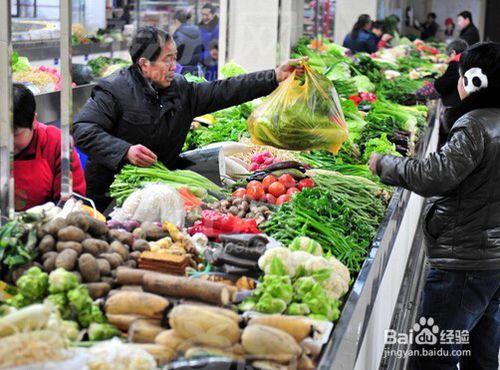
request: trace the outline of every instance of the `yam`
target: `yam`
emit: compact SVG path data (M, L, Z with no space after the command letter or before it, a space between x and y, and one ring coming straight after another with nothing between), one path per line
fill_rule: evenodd
M46 234L41 240L38 246L38 248L39 252L43 254L52 251L54 251L55 247L55 240L53 236L49 234Z
M55 237L56 236L57 236L59 231L64 228L68 225L65 219L61 218L55 218L42 226L42 229L44 233L50 234Z
M133 268L133 269L137 268L137 262L135 260L131 259L127 261L124 264L125 267Z
M177 357L176 353L167 348L159 345L153 344L134 344L134 346L143 350L147 352L152 356L153 356L159 366L161 367L172 361Z
M123 264L123 260L121 256L117 253L106 253L102 254L98 257L106 259L110 264L112 270L116 269L117 268Z
M125 261L129 259L130 254L127 248L120 241L116 240L111 243L109 250L110 253L117 253L122 257L123 261Z
M301 348L293 337L289 334L281 330L268 326L255 324L247 326L244 330L241 337L241 342L246 352L252 355L287 355L300 356L302 352Z
M164 330L160 323L160 320L150 319L138 319L133 322L130 326L128 333L128 338L131 342L136 343L154 343L155 339L158 334Z
M142 285L143 277L147 271L139 269L134 269L122 266L123 267L118 267L117 272L117 282L122 285Z
M93 300L106 296L111 289L111 287L109 284L102 282L93 282L95 283L90 283L84 284L87 286L90 295Z
M82 252L82 246L80 243L72 241L64 242L60 241L56 243L57 252L61 252L66 249L73 249L79 256Z
M124 314L107 314L106 316L110 324L114 325L116 327L120 330L126 332L128 332L130 326L134 321L143 317L138 315Z
M109 233L110 237L119 241L120 242L129 246L133 245L134 238L133 234L124 230L114 229L115 230L110 230Z
M97 258L99 259L96 259L97 264L98 264L101 276L108 275L109 275L111 271L111 267L109 262L105 259L101 258Z
M70 212L66 218L68 224L77 227L86 233L89 229L90 225L89 218L90 218L86 213L79 211L75 212Z
M174 351L178 351L177 350L185 341L185 339L180 336L176 334L175 330L171 329L167 330L164 330L158 334L155 338L154 342L159 345L169 348Z
M91 238L92 239L87 239L82 242L83 252L85 253L89 253L96 257L104 253L108 253L109 249L109 244L105 241L99 239Z
M150 250L150 246L148 242L146 240L142 239L138 239L133 243L133 247L132 247L134 251L142 252L143 251L148 251Z
M58 268L63 268L67 270L67 271L71 271L75 268L78 256L77 252L75 250L71 249L66 249L61 252L58 255L55 261L55 267Z
M43 271L47 273L49 273L55 270L55 265L56 259L58 255L56 252L49 252L43 255L45 256L50 253L50 256L46 257L43 261Z
M153 272L147 272L143 278L143 287L145 291L165 296L169 296L179 298L190 298L213 304L224 306L231 302L233 297L230 289L226 285L204 280L177 276Z
M81 255L78 261L78 266L84 282L96 282L100 281L100 270L96 260L90 253L86 253Z
M141 252L137 251L133 251L135 252L130 253L130 258L137 262L139 262L140 256L141 256Z
M275 315L265 315L261 316L255 317L249 321L248 325L264 325L273 327L280 330L284 331L293 336L295 340L299 343L308 337L312 335L313 329L312 322L308 318L299 316Z
M169 305L169 301L166 299L157 295L149 293L128 291L122 291L112 295L106 302L105 307L106 314L134 314L151 318L161 319L165 310Z
M70 241L81 242L86 239L85 238L85 232L78 228L79 227L74 226L70 225L72 226L66 226L66 227L59 230L57 234L59 242L60 241Z

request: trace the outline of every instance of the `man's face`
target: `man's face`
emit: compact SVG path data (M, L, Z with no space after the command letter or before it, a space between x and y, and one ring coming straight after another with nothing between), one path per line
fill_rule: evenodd
M174 73L176 68L177 52L176 44L173 40L169 40L164 46L158 58L153 62L143 58L139 59L139 64L145 77L152 81L156 85L163 88L169 87L174 77Z
M430 23L432 23L434 20L434 18L430 16L427 17L427 22Z
M211 9L202 9L201 13L202 21L202 22L206 24L210 22L214 18L214 14L209 10Z
M28 128L16 128L14 131L14 155L18 154L26 148L30 143L33 137L33 130Z
M458 16L457 21L458 26L462 29L468 26L470 22L469 21L468 19L461 16Z

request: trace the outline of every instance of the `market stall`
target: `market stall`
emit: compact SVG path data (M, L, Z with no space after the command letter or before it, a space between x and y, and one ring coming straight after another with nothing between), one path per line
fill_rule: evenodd
M115 206L108 218L98 212L90 201L72 192L70 164L70 129L76 109L91 86L72 88L70 0L61 1L61 100L39 94L36 101L47 109L43 119L62 122L62 203L48 203L14 215L9 199L15 185L10 176L11 157L10 93L1 92L2 143L1 152L2 224L0 231L0 268L3 306L0 318L1 366L52 362L67 369L86 362L92 370L127 363L135 369L151 369L166 365L168 369L183 369L203 365L219 369L238 363L257 369L369 368L379 365L383 348L383 329L390 327L399 299L412 289L403 285L408 269L421 267L423 255L414 256L414 241L424 199L401 189L393 189L380 183L368 170L367 161L372 153L422 157L437 148L436 106L414 92L442 70L440 52L425 43L404 41L400 45L373 55L351 55L346 49L322 39L301 39L293 50L294 57L308 56L304 77L293 74L269 97L195 118L185 145L183 159L191 162L189 169L170 169L159 163L145 169L125 164L109 189ZM10 69L9 33L0 35L0 66ZM220 69L227 79L247 72L232 61ZM204 83L203 77L187 76L194 83ZM203 158L215 158L204 166ZM5 84L11 83L7 72Z

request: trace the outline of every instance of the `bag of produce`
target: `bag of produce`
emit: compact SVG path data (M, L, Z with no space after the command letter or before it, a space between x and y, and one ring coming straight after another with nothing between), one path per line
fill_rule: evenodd
M298 77L294 71L270 96L266 98L260 106L256 108L248 120L248 126L253 142L262 145L268 145L287 150L301 150L324 149L336 154L348 136L348 132L338 96L333 85L327 78L316 72L306 63L304 63L305 74Z

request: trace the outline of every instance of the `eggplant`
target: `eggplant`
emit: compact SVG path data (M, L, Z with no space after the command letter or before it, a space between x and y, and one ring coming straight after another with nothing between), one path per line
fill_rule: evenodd
M303 165L299 162L295 161L284 161L280 162L271 164L265 168L265 171L270 172L277 171L275 170L296 169L300 171L300 172L305 173L305 169Z

